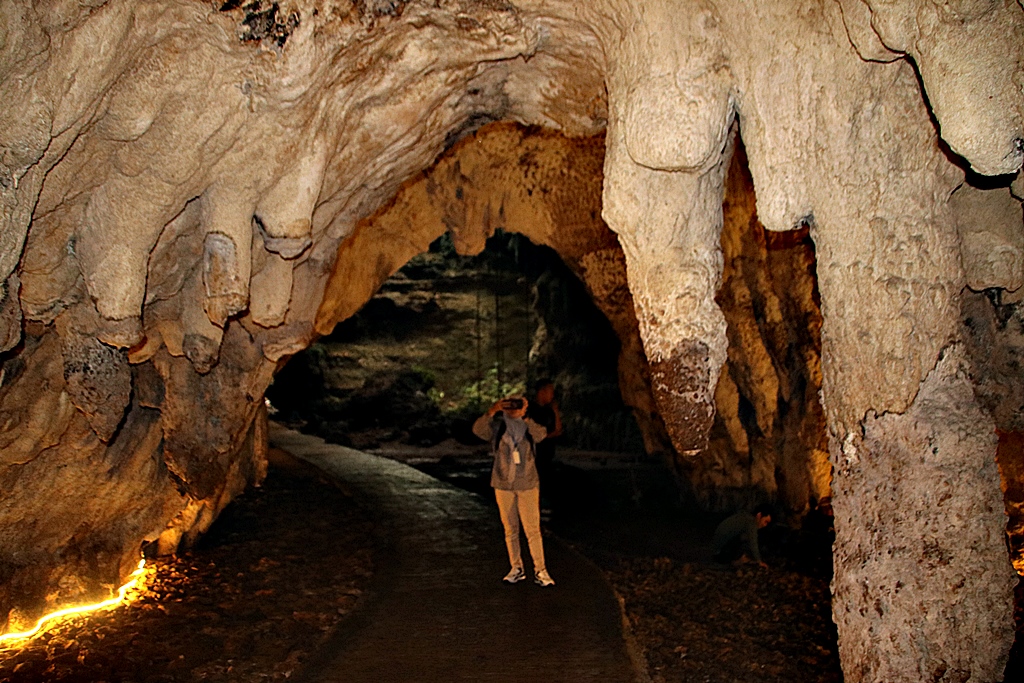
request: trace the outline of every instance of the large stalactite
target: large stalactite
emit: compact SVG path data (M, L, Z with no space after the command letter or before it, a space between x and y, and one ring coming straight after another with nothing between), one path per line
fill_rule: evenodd
M995 428L1005 430L1004 381L972 349L984 325L963 329L960 312L979 305L964 288L1012 290L1022 285L1021 181L1006 189L1024 154L1024 9L1015 0L775 0L472 1L263 0L216 9L193 0L10 1L0 5L0 439L0 610L11 622L118 581L148 540L168 552L206 527L237 490L262 476L262 395L277 366L344 315L335 298L339 282L371 292L382 274L425 245L396 225L379 236L396 245L371 264L350 258L376 237L356 227L463 134L491 120L513 120L580 137L607 129L602 212L619 241L657 407L676 450L697 458L707 447L730 334L715 299L722 276L722 205L736 124L742 131L762 224L770 231L809 230L816 247L822 318L822 396L831 449L836 530L834 608L847 680L998 680L1011 637L1011 572L1004 547ZM597 292L605 272L623 264L572 242L554 214L543 241L576 250L584 280ZM465 214L437 216L438 229L454 228L470 251L498 219L470 202ZM1004 348L1014 348L1016 328L995 326ZM997 176L992 190L974 174Z

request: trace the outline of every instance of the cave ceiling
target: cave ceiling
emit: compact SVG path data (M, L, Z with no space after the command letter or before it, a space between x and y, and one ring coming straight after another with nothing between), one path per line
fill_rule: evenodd
M715 301L723 267L720 241L724 176L738 129L746 147L761 222L772 232L808 226L817 250L822 309L823 400L837 473L855 472L864 447L885 453L902 428L888 420L864 430L873 415L942 422L916 403L923 386L964 390L956 381L962 288L1016 290L1024 281L1020 170L1024 151L1024 8L1015 0L517 0L298 0L213 3L191 0L2 0L0 14L0 351L6 352L0 383L0 514L10 566L0 592L2 607L86 573L73 560L103 550L94 575L124 573L143 538L174 548L260 473L258 415L275 368L359 303L337 296L345 277L364 278L368 269L339 257L357 226L467 134L494 120L539 126L573 138L605 132L603 217L618 237L656 400L676 450L697 456L706 446L727 345L725 320ZM471 253L499 222L471 214L446 225ZM36 525L15 524L40 496L57 495L72 488ZM108 493L121 521L88 500L112 480L120 484ZM980 437L964 447L981 457L989 442Z

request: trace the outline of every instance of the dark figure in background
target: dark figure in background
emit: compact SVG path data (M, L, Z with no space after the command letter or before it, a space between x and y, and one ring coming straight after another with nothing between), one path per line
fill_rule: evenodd
M829 497L823 497L813 505L804 519L799 538L798 552L808 569L825 578L830 578L832 571L832 546L835 538L834 521L834 515Z
M551 509L550 493L555 487L555 479L553 467L558 437L563 433L562 418L555 394L555 384L549 379L541 379L535 385L535 400L529 404L527 416L547 430L547 437L536 445L536 464L541 478L546 484L541 500L541 512L545 521L550 521Z
M753 514L746 512L739 512L727 518L720 523L714 532L713 545L716 561L727 563L748 557L756 562L762 567L767 568L767 564L762 559L759 548L758 535L759 530L767 526L771 521L771 507L765 504L756 508Z
M555 395L555 388L553 382L547 378L537 382L535 386L535 400L529 404L527 416L535 422L545 427L548 436L541 442L537 444L537 464L542 476L555 457L556 440L563 432L562 420L561 415Z
M473 431L479 438L490 441L493 462L491 480L505 533L505 539L511 568L503 580L512 585L526 578L520 548L520 523L525 532L534 566L535 582L542 586L553 586L554 582L547 571L540 527L539 488L540 483L536 465L536 446L546 438L546 429L526 416L528 403L525 398L516 396L500 400L474 422Z

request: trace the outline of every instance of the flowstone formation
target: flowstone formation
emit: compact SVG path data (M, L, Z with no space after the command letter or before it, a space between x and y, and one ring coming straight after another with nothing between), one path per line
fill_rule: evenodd
M766 232L757 218L754 192L742 143L733 154L725 180L722 241L723 279L716 300L727 321L728 354L715 391L715 419L707 449L698 456L680 459L696 497L705 507L727 513L772 499L791 524L798 524L815 503L830 496L831 471L824 414L818 397L821 387L820 303L816 285L814 248L806 228L787 232Z
M358 262L357 240L395 240L393 252L409 250L400 227L359 238L354 227L463 134L489 121L510 120L580 136L606 130L602 214L620 242L657 410L677 451L700 458L714 421L714 394L728 350L727 324L714 299L722 276L722 199L735 125L739 123L757 196L757 216L769 232L807 228L816 248L822 319L822 401L829 434L836 522L834 611L847 681L999 680L1012 637L1011 586L995 457L1003 380L981 384L961 317L965 287L1002 292L1021 286L1021 180L1011 183L1024 155L1024 8L1015 0L700 0L490 1L300 0L214 7L194 0L90 0L0 4L0 372L0 611L11 623L118 581L148 539L167 552L206 526L237 489L261 477L262 395L277 366L343 315L336 282L366 287L390 264ZM495 219L485 213L464 215L470 241ZM588 284L610 265L578 252Z

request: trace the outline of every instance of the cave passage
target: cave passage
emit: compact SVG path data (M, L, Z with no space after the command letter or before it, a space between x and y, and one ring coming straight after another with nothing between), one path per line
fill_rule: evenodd
M450 235L443 235L386 281L362 309L294 358L277 375L267 394L279 419L338 443L364 449L437 446L448 439L463 445L480 445L469 429L473 420L497 399L513 394L534 396L536 384L547 379L556 384L565 430L559 445L579 450L644 455L644 442L634 417L620 394L618 366L620 343L607 319L594 305L584 286L551 248L537 246L521 235L499 232L487 240L487 248L475 257L455 254Z
M269 461L266 390L288 359L357 314L391 276L445 233L460 257L477 256L500 230L553 250L594 302L618 341L618 356L584 384L537 360L538 324L513 333L502 327L531 301L502 293L475 308L498 344L462 339L470 358L453 369L376 364L329 340L308 366L332 377L311 390L324 414L304 424L355 444L458 444L460 406L553 372L573 421L563 447L570 504L552 506L551 524L571 538L570 520L627 524L661 495L665 536L695 546L727 513L768 501L779 519L764 531L769 569L709 568L622 525L630 555L607 525L589 549L618 587L649 651L653 677L709 679L716 664L734 681L753 663L761 680L828 678L838 655L846 682L1019 681L1024 614L1013 594L1024 566L1024 173L1024 7L1019 0L513 0L232 0L214 4L184 0L4 0L0 13L0 629L17 633L51 610L106 595L138 567L140 550L162 558L194 549L232 500L264 481ZM405 334L391 317L430 303L395 287L369 305L393 337ZM793 568L816 524L833 551ZM68 663L89 655L61 640L45 655ZM790 618L813 626L814 635L758 629ZM616 468L570 453L625 452ZM400 422L385 414L400 393L399 409L431 418ZM370 382L347 375L355 358L375 374ZM608 402L582 388L608 387ZM562 327L544 324L556 346Z
M832 567L831 469L821 394L821 299L811 224L783 233L766 231L760 220L743 142L737 135L723 186L722 274L714 299L724 319L728 353L713 394L714 410L705 447L697 456L676 450L662 414L628 282L627 256L602 218L601 192L605 137L570 138L537 128L498 122L468 134L343 241L315 323L322 337L284 363L266 393L275 420L340 445L380 454L475 494L475 504L492 505L487 449L469 433L469 425L493 400L510 393L532 393L539 378L554 380L567 428L545 487L544 527L593 560L618 592L649 669L668 680L716 676L729 681L841 681L829 589ZM165 565L185 578L164 581L162 591L205 606L208 592L190 593L189 582L223 586L219 572L262 570L271 585L287 576L252 545L240 556L253 564L239 567L225 538L254 531L244 499L209 530L209 542L190 549L186 565ZM711 557L711 534L724 516L768 502L777 522L760 536L767 566L718 564ZM18 656L24 681L47 667L64 666L65 650L93 663L77 644L79 632L69 627L42 647ZM970 298L975 351L1008 326L997 296ZM363 537L350 550L364 562L343 564L345 586L365 586L369 540ZM268 547L290 543L288 566L302 561L302 512L291 509L298 531L283 531ZM219 660L196 656L202 644L185 646L191 672L218 672ZM1011 482L1014 463L1014 436L1003 434L999 462ZM326 618L310 598L301 620L338 626L341 616ZM206 528L198 524L177 536L184 552ZM222 627L213 634L230 653L242 648ZM267 485L303 489L274 468ZM144 412L124 429L129 434L154 415ZM245 611L239 629L258 628ZM358 592L338 597L348 611ZM1021 517L1010 486L1006 504ZM150 624L147 637L160 640L160 627ZM1018 644L1008 670L1021 665ZM177 614L186 623L203 612ZM300 639L303 627L291 624L291 635ZM224 334L239 333L230 320ZM149 380L137 369L139 387Z
M509 393L529 393L539 377L555 380L567 428L545 490L545 526L594 557L627 599L627 610L672 614L670 625L639 619L645 642L671 642L672 647L651 649L658 668L693 677L713 670L725 641L731 681L766 663L801 680L840 680L828 599L831 533L827 507L829 476L824 420L817 397L820 386L820 308L813 247L807 227L784 234L767 233L757 220L752 183L740 143L727 176L722 243L725 266L717 298L729 324L729 359L716 392L717 412L708 450L696 459L676 454L659 418L621 264L616 288L579 278L554 249L536 244L524 235L497 229L477 255L459 255L459 237L444 233L384 281L366 304L285 366L267 393L278 420L337 443L387 455L491 501L489 456L468 426L493 400ZM492 221L515 231L506 196L517 190L530 199L533 223L549 196L599 197L603 140L572 140L533 129L496 124L476 132L424 174L432 183L429 202L467 206L444 214L492 216ZM779 523L763 535L762 546L773 567L770 573L713 564L709 545L715 525L728 514L768 500L777 506ZM595 174L530 185L513 171L485 180L470 161L480 146L502 148L510 137L531 152L517 155L519 166L542 166L551 149L572 149ZM608 261L622 264L621 250L600 219L600 203L578 216L562 208L563 232L597 234ZM418 181L370 223L380 231L417 196ZM500 157L489 161L495 168L510 164ZM459 177L444 176L450 166L459 167Z
M686 633L707 614L690 614L684 594L714 586L717 593L703 601L714 605L724 633L754 596L729 593L730 578L702 573L711 531L724 514L770 500L784 523L766 532L764 544L775 568L771 579L787 594L766 610L788 610L814 596L805 623L816 628L799 636L823 648L825 670L834 663L834 629L826 607L832 566L829 500L831 475L824 415L821 406L821 307L810 224L782 233L767 232L757 218L753 186L742 142L738 142L726 175L721 244L724 261L722 281L715 298L727 321L728 356L715 393L716 412L707 450L696 458L678 455L666 435L648 384L618 379L625 388L633 387L634 420L625 419L627 440L588 430L585 409L566 434L567 447L638 454L641 445L650 458L573 460L556 471L549 528L583 546L627 592L655 575L658 591L637 597L645 608L672 612L679 633ZM589 355L573 348L553 363L536 353L545 343L587 335L561 333L545 314L563 305L573 287L580 294L568 308L586 308L595 292L609 293L585 277L592 272L574 262L583 281L571 275L556 296L538 295L548 278L536 276L536 262L570 272L558 253L536 245L525 236L497 231L479 257L457 255L474 229L515 225L512 195L518 194L544 243L558 239L542 229L547 217L535 206L559 204L561 223L552 227L575 238L603 227L599 201L586 205L599 191L603 141L570 140L535 129L496 124L475 132L426 174L434 183L429 201L443 206L444 225L456 225L460 234L435 239L429 250L383 284L381 292L310 352L285 369L269 393L275 405L310 430L342 443L371 448L390 440L406 446L435 446L449 438L472 449L466 427L484 399L527 388L540 376L553 376L563 389L563 407L570 412L581 381L570 373L559 381L557 368ZM614 404L613 421L625 413L614 383L615 352L634 378L644 380L648 371L639 343L628 344L637 326L630 298L626 315L607 337L608 316L589 308L606 355L583 374L606 369L600 380L586 379L585 386L603 386L603 406ZM389 451L431 474L487 497L488 461L477 446L476 456L398 448ZM461 334L449 320L442 331L423 328L422 320L439 314L445 294L424 284L455 261L470 265L488 287L466 287L467 273L461 274L463 323L473 321ZM590 169L555 180L545 158L552 148L573 151L573 168ZM443 335L452 334L460 362L430 366L431 346L453 355ZM375 218L376 227L386 231L391 210L401 217L410 200L397 202ZM679 657L688 673L700 672L702 657ZM299 416L290 396L322 407ZM622 259L617 244L603 243L606 262ZM495 156L482 168L472 160L481 146ZM765 579L751 574L744 584L757 587ZM382 347L374 351L365 344L374 336ZM501 154L515 149L518 164ZM417 197L417 182L402 192ZM365 365L377 376L367 382ZM768 640L786 637L763 632Z

